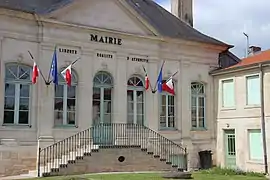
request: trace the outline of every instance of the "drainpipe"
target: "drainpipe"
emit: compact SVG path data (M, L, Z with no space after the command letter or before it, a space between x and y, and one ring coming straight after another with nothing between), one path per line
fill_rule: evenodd
M263 144L264 158L265 174L268 174L268 170L267 153L266 139L265 126L265 120L264 103L264 76L262 64L259 64L260 74L260 86L261 102L261 120L262 136Z

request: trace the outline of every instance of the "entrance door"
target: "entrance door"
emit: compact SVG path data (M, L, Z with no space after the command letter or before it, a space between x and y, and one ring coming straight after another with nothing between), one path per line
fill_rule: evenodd
M226 130L224 131L225 141L225 166L228 168L236 168L236 156L235 139L235 130Z
M112 93L113 83L112 78L108 73L104 72L98 72L94 78L93 97L93 120L92 118L93 126L93 132L92 134L94 141L95 144L110 144L112 140L112 127L111 123L112 121L111 117L112 101Z

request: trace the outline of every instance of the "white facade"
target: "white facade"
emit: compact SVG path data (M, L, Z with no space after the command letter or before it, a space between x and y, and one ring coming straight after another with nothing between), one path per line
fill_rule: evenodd
M264 158L261 117L261 97L260 80L261 76L259 66L255 64L248 67L244 67L236 68L222 72L215 73L215 84L218 90L216 94L218 100L217 119L217 165L220 165L224 167L228 167L237 168L246 171L250 171L265 172L264 162ZM264 102L266 138L266 145L268 157L269 157L269 139L268 135L269 129L269 92L269 69L268 65L263 65L264 78Z
M158 93L153 94L149 91L142 89L144 100L143 113L136 112L143 117L145 125L177 143L182 144L188 148L190 167L198 167L198 150L210 150L215 151L215 118L214 109L215 105L214 88L214 78L209 75L209 71L218 66L218 54L225 49L222 47L177 39L163 38L153 35L158 33L151 26L141 19L134 16L134 12L124 4L112 1L89 1L72 4L45 17L35 16L31 14L3 9L0 10L0 63L1 70L0 80L0 137L3 147L12 144L19 150L21 146L28 145L35 149L38 139L42 147L70 136L91 126L98 112L93 104L93 97L94 77L100 72L108 73L112 77L110 111L112 123L127 123L128 111L127 83L128 79L134 76L144 79L143 64L146 68L152 87L155 84L162 62L166 60L163 73L164 80L179 69L179 73L174 77L176 92L174 103L174 127L161 129L159 116L161 104ZM81 58L73 67L73 73L78 80L74 83L76 89L75 108L63 106L64 111L70 110L69 115L65 114L64 122L68 122L67 117L75 111L75 124L71 122L69 126L56 126L63 122L56 119L62 116L56 116L54 107L55 91L53 83L47 87L40 75L37 84L32 85L30 81L21 81L28 83L30 88L29 95L29 118L26 124L15 124L20 121L14 117L13 123L9 123L4 119L5 105L5 84L9 82L6 77L8 72L7 65L12 64L29 66L30 78L33 63L27 51L32 53L43 74L47 78L55 45L57 46L58 60L58 69L64 68L76 59ZM121 39L121 45L96 42L91 41L91 34L100 37L109 37ZM198 95L192 94L197 90L194 81L203 84L204 92L200 91ZM148 62L132 61L132 58L148 59ZM19 102L20 85L14 95ZM19 118L19 106L15 108L15 117ZM194 127L192 128L192 120L191 106L194 110L193 121ZM109 114L104 113L102 116L104 121ZM199 101L203 102L200 107L196 105ZM103 104L109 105L103 98ZM67 103L67 97L62 100ZM105 92L99 89L101 94Z

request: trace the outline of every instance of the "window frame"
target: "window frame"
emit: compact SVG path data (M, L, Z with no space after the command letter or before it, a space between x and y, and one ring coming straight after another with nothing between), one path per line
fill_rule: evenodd
M176 101L176 95L173 95L169 93L165 92L161 92L159 95L159 107L158 111L159 125L158 123L159 130L177 130L177 120L176 122L177 117L177 113L176 110L177 112ZM174 106L173 104L174 110L174 127L168 127L169 122L168 109L168 105L169 107L168 102L169 102L168 100L169 98L167 97L171 96L174 97ZM162 127L160 124L161 119L161 115L160 114L162 110L161 111L162 105L162 96L166 96L166 113L165 117L166 121L166 127Z
M236 108L236 82L235 77L231 77L229 78L221 79L219 84L220 84L221 91L220 92L221 94L219 96L221 100L220 103L221 110L235 110ZM223 83L226 81L232 81L233 83L233 93L234 97L233 98L234 104L231 106L224 106L224 92Z
M15 89L14 90L14 112L13 123L5 123L4 117L5 109L5 99L3 105L4 105L3 110L3 117L2 126L27 126L31 127L31 117L32 97L32 80L31 82L32 76L32 69L29 65L21 63L6 63L4 66L4 74L5 72L4 79L4 94L3 92L4 99L6 98L6 94L5 89L6 84L13 84ZM29 92L28 109L28 122L25 124L19 123L20 103L21 96L20 93L20 86L22 85L28 85L29 87ZM6 79L6 74L7 68L10 66L16 66L16 70L18 70L19 67L23 67L28 68L29 72L29 78L28 80L16 79L10 80L12 79Z
M261 77L259 73L255 73L253 74L245 75L245 108L260 107L261 105L261 97L260 86L259 89L259 103L257 104L248 104L248 78L256 76L258 76L259 83L259 87L261 82L260 83L260 79Z
M137 108L137 96L136 96L135 92L143 92L143 114L139 114L139 115L143 115L143 124L141 125L145 125L146 115L145 111L146 105L145 106L146 101L145 101L146 96L145 89L145 83L143 79L140 76L136 75L132 75L127 81L127 93L130 89L130 91L133 91L133 96L134 102L133 100L133 105L136 105L136 106L134 106L133 115L133 124L138 124L137 117L138 113ZM128 83L131 78L137 78L142 82L142 86L134 86L128 85ZM128 105L128 104L127 105L127 119L129 118ZM129 103L128 99L127 98L127 103L128 103ZM136 110L136 114L134 113ZM127 122L128 124L128 119Z
M99 89L100 93L100 100L99 98L100 103L100 122L99 122L100 124L104 123L104 120L103 115L105 114L104 111L104 102L108 100L104 100L104 91L105 89L109 89L111 90L111 94L110 107L111 107L110 112L110 123L112 123L113 119L113 96L114 80L112 74L106 71L99 71L94 75L93 80L93 84L92 89L97 88ZM105 84L99 83L95 83L95 79L99 77L97 76L101 74L104 74L108 76L110 79L111 84L103 83ZM94 117L92 117L92 125L96 125L94 119ZM92 97L92 105L93 106L93 104L94 100ZM92 95L93 97L94 93L92 93ZM93 111L93 107L92 106L92 112ZM101 113L102 111L103 113L102 115ZM93 112L92 113L93 116Z
M72 75L71 87L74 86L75 86L75 111L74 109L75 115L74 124L68 124L67 121L68 123L67 119L68 115L67 115L69 111L67 109L68 101L67 103L68 97L68 88L69 88L62 75L61 74L62 70L65 70L62 67L58 73L58 77L59 81L57 86L63 86L63 96L61 97L56 97L56 84L54 87L54 105L53 109L54 115L54 128L61 128L72 127L70 128L78 127L77 116L77 111L78 93L78 76L76 72L73 68L71 69ZM55 112L59 112L59 111L55 109L55 99L57 99L58 98L63 98L63 107L62 118L63 116L62 124L58 125L55 122L56 118L55 117ZM62 80L64 81L61 81Z
M191 104L190 116L191 124L191 130L207 130L206 123L206 116L207 118L206 111L206 84L202 82L194 81L190 83L191 96L190 100ZM199 112L199 99L202 98L204 99L203 109L204 108L203 125L203 127L199 127L199 117L200 119ZM192 98L196 98L196 127L193 127L192 124L192 109L193 105L192 102ZM194 94L192 90L192 83L196 83L202 85L204 89L203 93L200 93Z

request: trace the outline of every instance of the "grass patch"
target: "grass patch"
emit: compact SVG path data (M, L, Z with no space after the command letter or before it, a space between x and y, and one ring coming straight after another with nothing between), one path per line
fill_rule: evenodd
M106 174L88 175L72 176L60 177L40 178L36 178L30 180L165 180L161 177L162 175L163 174L145 173L130 173L126 174ZM208 171L194 172L193 175L194 180L266 180L266 178L265 177L251 176L240 175L228 174L226 175L221 173L221 170L218 171L218 169L213 169L214 173L215 172L220 174L215 174L210 172L211 170Z
M199 172L203 174L208 174L225 175L240 175L254 177L264 177L266 176L262 173L252 172L246 172L239 169L234 169L224 168L216 167L214 168L213 168L209 170L203 170Z

